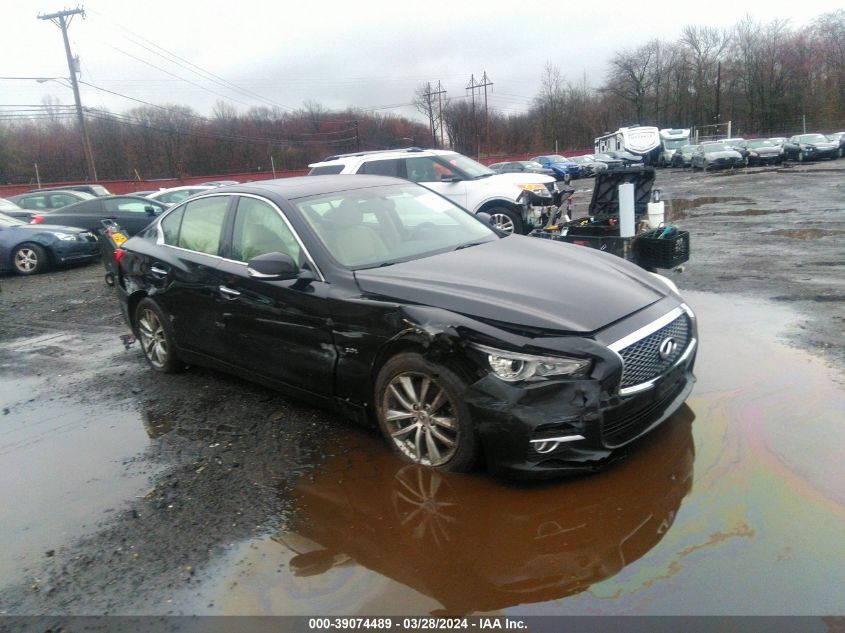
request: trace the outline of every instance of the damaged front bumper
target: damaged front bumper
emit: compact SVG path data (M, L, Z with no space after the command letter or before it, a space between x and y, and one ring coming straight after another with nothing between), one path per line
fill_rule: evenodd
M685 402L695 383L693 371L696 350L694 343L678 362L645 390L626 396L608 392L599 380L589 379L542 383L526 386L508 384L489 374L469 387L466 398L485 452L489 470L495 474L510 478L539 478L569 472L574 473L595 471L625 455L626 446L664 422Z

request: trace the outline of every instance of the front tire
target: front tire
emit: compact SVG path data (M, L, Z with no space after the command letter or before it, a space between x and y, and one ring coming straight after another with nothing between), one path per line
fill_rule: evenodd
M408 461L447 471L464 472L471 470L478 460L481 448L463 394L466 387L464 381L448 368L431 362L417 353L402 353L390 359L380 371L376 383L374 399L379 426L384 436L395 452Z
M37 244L31 243L25 243L16 247L12 253L11 258L12 267L17 274L26 276L40 273L46 270L49 266L49 260L45 249Z
M184 367L175 350L174 339L169 320L163 311L156 302L148 298L144 298L138 304L135 314L135 326L136 334L144 354L151 367L155 370L165 373L176 373Z
M491 215L493 227L507 234L512 233L523 234L523 225L522 218L514 211L504 207L494 207L484 210Z

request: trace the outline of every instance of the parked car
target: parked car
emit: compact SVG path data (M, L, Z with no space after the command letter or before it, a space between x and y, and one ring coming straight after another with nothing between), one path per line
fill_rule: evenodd
M774 144L779 147L782 147L785 142L787 141L787 137L772 137L768 139L770 141Z
M720 142L706 142L700 144L698 150L692 154L691 161L691 167L694 171L697 168L706 171L712 168L731 168L744 166L744 160L741 154L735 150Z
M211 366L256 380L377 424L391 447L408 461L446 470L468 471L482 458L491 471L516 476L591 470L611 462L622 448L659 425L680 407L692 389L697 342L696 319L671 282L610 254L577 246L516 235L504 236L453 202L415 183L383 176L326 176L279 179L207 192L169 209L143 232L124 243L119 259L117 291L121 309L154 371L178 372L185 363ZM553 284L541 271L578 270L562 284Z
M624 167L624 161L611 155L608 153L601 153L593 155L596 160L604 163L611 169Z
M555 177L555 173L552 169L546 168L535 161L512 161L506 162L495 163L488 166L489 168L497 173L534 173L546 175Z
M8 216L28 222L30 221L33 214L32 212L22 208L13 202L4 198L0 198L0 212Z
M816 160L824 158L834 159L838 157L839 153L839 143L832 141L822 134L807 134L795 135L786 141L783 146L785 158L799 161L800 162Z
M146 196L147 198L161 202L167 205L173 205L195 194L210 190L216 188L216 186L210 185L194 185L190 186L183 186L175 187L159 190Z
M113 195L103 185L97 184L78 184L76 185L54 186L46 188L30 190L28 193L39 193L45 191L67 191L67 190L84 192L94 196L104 196Z
M827 135L828 139L839 144L838 156L840 159L845 154L845 132L835 132Z
M741 137L732 137L730 138L719 141L727 147L736 151L742 156L744 165L748 165L748 150L743 145L745 139Z
M744 153L746 164L751 165L757 165L780 164L783 162L784 154L783 148L776 145L769 140L765 139L749 139L741 142L740 145Z
M604 171L608 169L608 164L597 160L591 155L585 155L571 158L569 159L580 166L582 170L582 177L594 177L596 173Z
M91 260L99 255L99 251L96 235L75 227L55 225L33 225L0 213L0 272L12 271L20 275L31 275L46 271L52 266Z
M573 178L579 178L582 174L582 169L580 165L559 154L553 154L534 157L530 160L540 163L543 167L553 170L557 179L563 181L567 181Z
M32 219L32 223L61 224L78 227L96 233L102 229L102 220L109 219L116 221L125 232L132 234L140 232L158 215L168 207L164 203L137 196L110 196L86 200L57 210L35 214Z
M686 145L676 150L671 159L671 167L680 168L690 167L691 165L692 155L697 151L700 146L698 145Z
M309 176L337 174L366 174L392 176L417 182L449 199L473 213L485 212L491 215L497 229L507 233L525 233L542 225L551 208L559 206L563 194L555 188L555 177L526 172L520 173L498 173L463 155L450 151L409 148L393 150L362 152L331 156L320 162L312 164Z
M33 192L29 192L9 197L9 200L21 207L28 210L41 211L59 208L85 200L93 199L96 197L88 193L72 190L57 191L49 190L40 190Z

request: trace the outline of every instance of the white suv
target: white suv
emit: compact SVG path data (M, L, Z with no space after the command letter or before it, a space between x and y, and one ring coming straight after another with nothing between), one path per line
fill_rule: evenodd
M461 154L452 151L409 148L395 150L364 152L331 156L320 162L311 164L309 175L346 174L364 174L394 176L416 182L442 195L475 214L485 212L492 216L494 226L504 232L527 233L533 228L541 226L549 216L549 211L560 205L561 195L555 188L555 179L551 176L529 173L496 173L485 166Z

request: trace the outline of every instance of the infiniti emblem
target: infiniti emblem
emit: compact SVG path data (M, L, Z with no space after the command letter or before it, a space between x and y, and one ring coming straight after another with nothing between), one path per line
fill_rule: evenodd
M665 361L669 359L673 355L677 348L677 343L673 337L668 337L661 342L658 349L660 358Z

